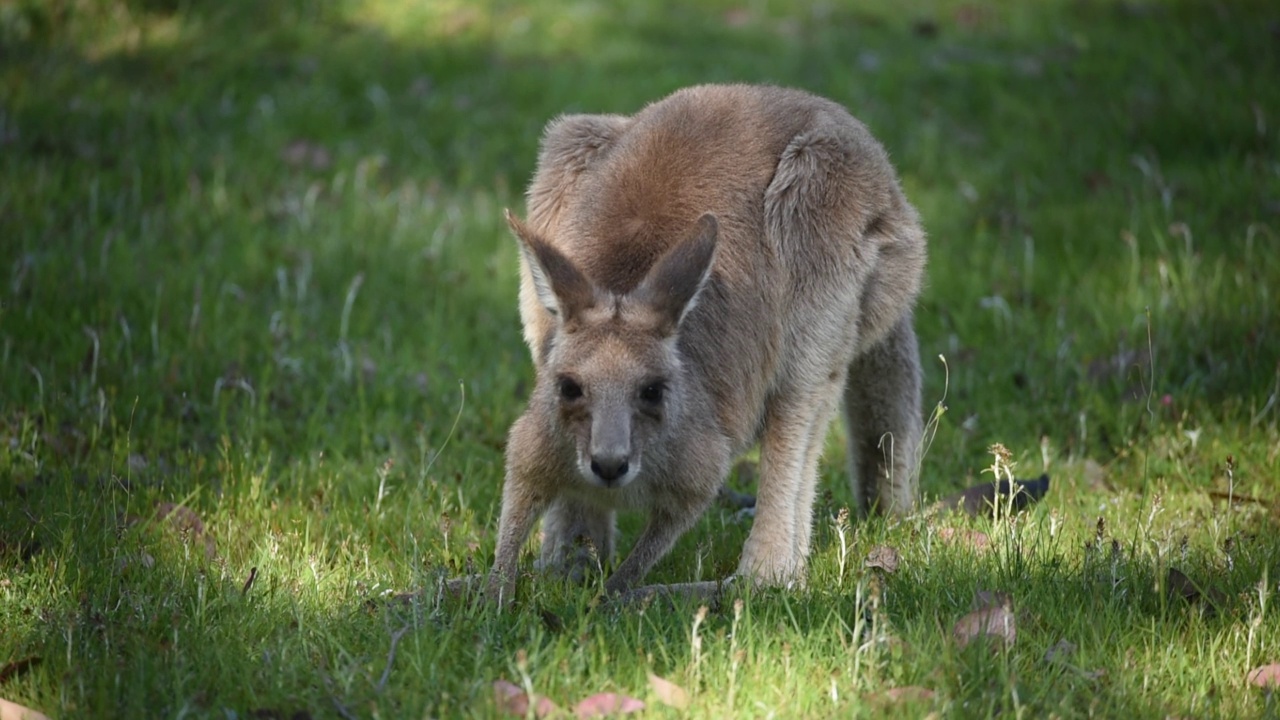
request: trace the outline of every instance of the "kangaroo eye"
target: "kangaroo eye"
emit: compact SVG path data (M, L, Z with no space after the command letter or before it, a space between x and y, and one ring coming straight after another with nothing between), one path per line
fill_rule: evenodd
M566 400L575 400L581 398L583 394L582 387L575 381L570 378L564 377L559 380L559 389L561 397Z
M640 399L646 403L657 404L662 401L665 390L665 386L660 382L654 382L643 387L640 392Z

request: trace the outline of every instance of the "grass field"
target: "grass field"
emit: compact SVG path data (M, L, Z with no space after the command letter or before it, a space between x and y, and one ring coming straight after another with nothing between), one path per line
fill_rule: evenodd
M504 678L571 711L579 700L606 691L644 700L651 717L1278 717L1280 697L1249 685L1249 671L1280 659L1280 99L1280 7L1262 2L940 1L552 2L0 0L0 696L55 717L488 717L504 713L492 683ZM630 112L682 85L731 80L797 85L841 101L886 145L931 235L929 281L916 315L926 373L925 408L943 407L921 477L926 502L989 478L993 442L1011 449L1019 476L1053 475L1051 493L1030 511L1001 522L931 514L845 526L837 518L850 499L835 428L828 447L808 589L741 593L701 612L695 603L621 610L593 607L599 589L528 578L509 612L442 597L442 579L485 569L492 558L506 430L522 408L532 375L515 308L517 251L500 211L520 207L542 125L561 111ZM720 578L732 572L751 522L716 507L649 576L654 583ZM980 590L1007 593L1018 636L1009 646L952 638ZM680 711L647 678L651 672L685 688L690 704ZM867 569L863 560L879 545L898 551L896 572ZM382 603L383 595L420 589L416 603ZM622 520L624 552L640 518Z

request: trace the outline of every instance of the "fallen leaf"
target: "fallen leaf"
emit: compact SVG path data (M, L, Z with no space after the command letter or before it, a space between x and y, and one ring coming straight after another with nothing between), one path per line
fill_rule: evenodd
M493 687L498 704L501 710L515 714L524 714L527 709L527 699L526 694L521 688L506 680L501 679L493 682Z
M975 3L967 3L959 6L954 10L953 15L955 22L959 27L970 30L979 29L988 22L990 15L990 11Z
M427 97L430 93L433 87L433 83L431 78L427 76L419 76L414 78L409 88L409 93L412 97L421 99Z
M308 166L314 170L326 170L332 163L332 156L324 146L301 139L293 141L281 150L280 157L286 164L296 167Z
M69 422L62 422L55 431L46 431L42 433L42 442L57 455L72 459L84 457L87 453L90 445L88 439L85 434Z
M959 510L971 516L990 516L998 503L1002 509L1006 503L1011 503L1013 511L1020 511L1043 498L1049 489L1050 479L1046 473L1035 480L1015 480L1012 484L1005 480L977 485L947 497L938 502L938 508L949 510Z
M903 686L887 689L882 694L887 701L894 703L912 703L925 702L931 700L935 697L935 692L929 689L918 686Z
M650 672L648 678L651 691L661 703L682 710L688 707L690 700L688 692L680 686Z
M497 705L503 713L519 716L527 716L529 709L529 696L518 686L501 678L493 683ZM559 712L559 708L548 698L534 695L535 700L533 710L535 717L542 718Z
M998 606L1012 607L1012 597L1007 593L997 591L979 590L975 595L975 600L973 606L975 610Z
M953 635L961 647L965 647L978 637L991 636L1001 639L1005 647L1010 646L1016 641L1016 630L1014 616L1011 610L1011 597L1002 593L989 593L985 596L979 595L979 609L966 615L958 621L953 630Z
M292 713L271 708L261 708L253 710L249 716L261 720L311 720L312 716L307 710L298 710Z
M1145 374L1150 362L1150 354L1136 349L1122 348L1109 357L1094 358L1088 364L1086 372L1090 379L1099 383L1122 377L1132 371Z
M899 566L900 558L898 551L894 548L890 546L877 546L870 551L864 563L867 568L877 568L889 574L895 573Z
M1168 568L1166 587L1169 596L1192 602L1200 598L1199 588L1186 575L1176 568Z
M1085 174L1083 179L1086 186L1091 192L1098 192L1106 189L1112 184L1111 179L1106 173L1100 170L1093 170Z
M1076 649L1076 645L1065 639L1062 639L1047 651L1044 658L1046 662L1052 663L1056 660L1061 660L1065 661L1067 657L1074 653Z
M984 532L973 530L950 528L939 528L936 535L947 544L965 546L977 551L987 551L990 547L990 538Z
M42 662L42 658L38 656L31 656L5 664L0 670L0 685L13 678L26 672Z
M21 705L0 698L0 720L50 720L47 716L41 713Z
M27 562L37 553L42 549L40 543L37 539L29 538L24 538L15 543L8 543L0 538L0 557L11 554L20 558L23 562Z
M202 542L207 560L213 560L217 555L216 540L206 531L206 527L197 513L184 506L168 502L158 502L155 506L155 517L159 520L167 520L170 527L179 533L185 539Z
M1270 505L1269 501L1259 498L1228 491L1210 490L1207 495L1212 498L1227 501L1234 504L1252 504L1266 507Z
M1178 569L1170 567L1167 574L1166 587L1167 592L1173 599L1180 599L1190 603L1196 603L1202 600L1208 601L1204 608L1207 612L1214 612L1226 603L1227 597L1222 591L1214 587L1198 584Z
M548 610L540 608L538 611L540 618L545 628L552 633L560 633L564 631L564 624L561 618L554 613Z
M933 19L919 19L912 24L912 29L915 34L923 38L933 38L937 36L939 31L939 26Z
M641 701L627 696L614 693L599 693L583 699L575 706L574 713L580 719L599 717L616 714L627 714L643 710L646 704Z
M1249 673L1247 679L1250 684L1257 687L1270 689L1275 688L1280 688L1280 663L1273 663L1267 665L1261 666L1254 669Z
M724 21L726 25L732 28L740 28L750 24L753 20L753 15L750 9L738 7L730 9L724 13Z
M1113 487L1108 480L1106 468L1092 459L1086 459L1083 464L1082 473L1082 477L1085 483L1090 489L1097 490L1114 491Z

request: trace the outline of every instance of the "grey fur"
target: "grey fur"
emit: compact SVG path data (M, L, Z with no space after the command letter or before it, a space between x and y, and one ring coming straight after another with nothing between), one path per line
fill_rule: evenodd
M487 592L500 601L511 597L520 550L539 517L546 515L540 566L575 573L606 563L613 554L616 510L642 509L649 520L631 552L605 583L611 593L633 589L716 497L734 457L759 442L761 457L756 519L736 573L770 585L802 582L809 551L818 464L828 425L844 399L854 491L860 513L908 511L915 503L921 429L920 366L911 315L925 267L925 234L882 148L863 125L833 102L799 91L772 87L707 85L683 89L632 116L566 115L548 124L528 198L528 223L508 218L522 245L521 318L537 371L528 409L511 428L497 552ZM608 458L593 437L593 426L608 430Z

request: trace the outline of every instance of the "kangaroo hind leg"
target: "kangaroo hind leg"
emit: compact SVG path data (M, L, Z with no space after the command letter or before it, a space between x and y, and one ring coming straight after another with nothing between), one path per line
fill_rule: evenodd
M852 487L859 516L874 512L898 514L908 512L916 501L922 429L921 394L921 371L916 337L909 312L893 328L886 337L853 360L844 396Z
M600 509L563 496L553 501L543 520L543 541L539 561L535 564L538 569L563 575L576 582L582 581L589 573L600 572L613 559L615 539L615 511Z

